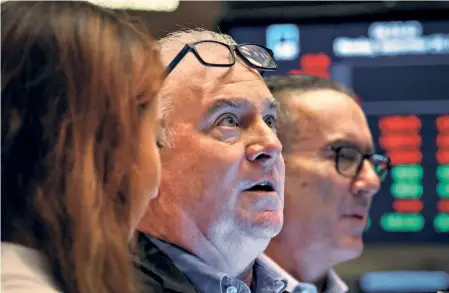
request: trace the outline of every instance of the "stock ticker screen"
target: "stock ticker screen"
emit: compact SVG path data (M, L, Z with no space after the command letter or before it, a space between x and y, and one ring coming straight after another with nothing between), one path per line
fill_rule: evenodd
M374 198L365 234L365 240L369 243L382 242L449 243L449 20L410 20L406 21L382 21L350 23L315 24L276 23L269 25L232 25L226 32L239 43L252 43L263 44L272 49L279 64L278 72L265 72L265 75L311 74L333 79L355 90L368 119L377 150L388 155L392 160L392 169L381 190Z

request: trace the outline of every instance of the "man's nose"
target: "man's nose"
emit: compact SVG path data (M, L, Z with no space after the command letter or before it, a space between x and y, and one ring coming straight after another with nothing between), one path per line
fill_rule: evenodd
M379 191L380 187L380 181L379 177L375 171L373 166L371 162L367 160L365 160L359 173L353 184L352 189L353 194L358 194L362 195L366 197L371 197L375 195Z
M281 155L282 151L282 146L278 138L274 129L269 127L265 122L261 121L258 126L251 129L252 132L250 137L250 141L247 146L246 151L247 160L255 162L259 162L264 165L268 166L274 164L278 159Z

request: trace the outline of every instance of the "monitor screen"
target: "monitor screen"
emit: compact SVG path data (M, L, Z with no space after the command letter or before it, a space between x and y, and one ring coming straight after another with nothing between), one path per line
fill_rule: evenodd
M242 25L232 24L227 31L238 43L254 43L263 44L272 49L279 64L277 72L266 72L265 76L307 73L333 79L353 89L357 94L368 119L377 150L390 156L393 165L390 174L383 184L381 190L374 198L365 234L366 242L382 242L449 243L449 20L412 20L309 24L291 23L282 23Z

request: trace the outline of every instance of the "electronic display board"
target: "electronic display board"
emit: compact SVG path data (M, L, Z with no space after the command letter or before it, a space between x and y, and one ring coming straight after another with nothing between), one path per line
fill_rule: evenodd
M449 243L449 20L413 20L310 24L276 23L268 25L232 25L225 31L239 43L254 43L263 44L272 49L279 64L279 70L275 72L265 72L265 76L308 73L336 80L354 89L367 116L377 150L388 155L392 160L392 169L381 190L374 198L365 234L366 242L382 242Z

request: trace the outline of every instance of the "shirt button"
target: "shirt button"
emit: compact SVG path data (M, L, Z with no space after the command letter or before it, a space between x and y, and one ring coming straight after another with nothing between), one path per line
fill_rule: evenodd
M222 280L222 284L225 286L227 286L231 285L232 281L230 277L228 276L224 276Z
M229 286L226 290L226 293L237 293L237 288L233 286Z

